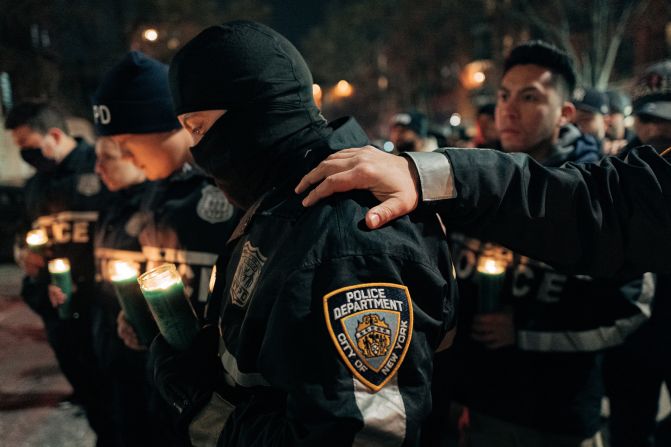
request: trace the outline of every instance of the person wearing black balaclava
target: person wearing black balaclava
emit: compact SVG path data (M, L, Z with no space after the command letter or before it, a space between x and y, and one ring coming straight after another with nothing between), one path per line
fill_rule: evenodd
M179 51L171 63L170 74L175 110L184 128L192 133L196 145L191 149L196 162L214 177L226 195L247 212L229 241L219 267L209 306L219 308L219 327L205 327L189 350L177 353L159 335L150 347L156 382L165 399L180 411L180 427L194 445L245 446L301 445L340 446L420 445L421 427L431 410L431 380L433 352L449 343L449 331L453 328L456 291L448 249L436 215L419 225L410 224L416 217L404 217L378 232L366 231L361 221L374 200L369 193L352 193L336 197L313 209L304 209L292 189L297 180L327 155L342 148L367 142L367 136L352 117L327 123L312 100L312 78L305 61L293 45L272 29L253 22L237 21L206 29Z
M24 300L43 319L48 341L54 351L61 371L73 387L72 401L82 404L91 426L97 434L97 445L111 445L113 436L109 422L109 414L102 395L103 388L92 344L92 328L90 299L93 293L94 275L93 246L94 227L100 210L108 204L111 196L94 172L95 154L92 147L82 139L76 139L68 135L63 115L54 107L45 102L27 102L16 105L9 113L4 126L10 130L15 143L20 147L22 158L37 170L24 186L26 212L24 229L43 228L49 237L49 246L44 256L23 248L18 251L17 260L26 274L23 280L21 294ZM48 293L49 277L46 267L46 258L65 257L71 262L74 290L72 298L75 311L71 318L61 319ZM25 232L19 238L25 239Z

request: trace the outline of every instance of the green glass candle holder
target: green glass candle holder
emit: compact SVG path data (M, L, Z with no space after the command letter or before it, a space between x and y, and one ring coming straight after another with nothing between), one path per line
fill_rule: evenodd
M182 280L174 264L164 264L141 275L138 280L143 294L161 333L168 343L177 350L185 350L190 346L199 331L200 327L195 311L185 295Z
M116 293L117 298L128 322L133 328L141 344L148 347L155 336L158 334L159 330L143 295L138 282L138 270L132 263L119 260L110 261L110 277Z
M478 313L491 313L501 310L501 302L500 297L505 279L506 263L500 259L485 257L484 256L479 259L476 271L476 282L478 286Z
M56 258L48 261L48 268L51 278L51 283L59 287L66 296L66 299L64 303L58 306L58 314L61 319L71 319L75 315L72 296L72 280L70 270L70 263L68 259L64 258Z

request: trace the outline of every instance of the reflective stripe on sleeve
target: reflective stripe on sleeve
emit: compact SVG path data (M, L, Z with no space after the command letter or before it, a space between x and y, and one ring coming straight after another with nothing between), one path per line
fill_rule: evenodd
M220 338L219 349L219 355L225 370L229 378L233 380L235 384L245 387L264 386L271 386L263 377L260 373L245 373L240 371L237 364L237 360L227 349L223 338Z
M50 225L54 222L61 221L86 221L93 222L97 221L98 217L98 211L63 211L55 214L44 216L39 217L36 221L38 226L43 226Z
M517 345L520 349L528 351L579 352L597 351L622 344L627 336L628 336L650 317L650 305L655 292L654 278L651 273L644 273L640 293L635 303L640 311L627 318L618 319L610 326L605 326L583 331L548 332L534 331L517 331Z
M377 392L373 392L357 379L353 377L354 387L354 394L357 406L362 416L364 427L356 434L352 447L387 447L402 446L406 431L406 413L404 403L398 385L398 375L394 375L386 385Z

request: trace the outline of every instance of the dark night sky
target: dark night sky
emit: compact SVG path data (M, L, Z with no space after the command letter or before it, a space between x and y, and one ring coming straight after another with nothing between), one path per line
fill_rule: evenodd
M303 39L311 28L322 20L329 3L327 0L271 0L273 11L273 24L274 28L289 39L293 43L300 48Z

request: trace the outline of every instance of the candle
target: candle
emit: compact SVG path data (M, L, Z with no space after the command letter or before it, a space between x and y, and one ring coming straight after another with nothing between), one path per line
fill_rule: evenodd
M64 303L58 306L58 314L61 319L69 319L73 317L74 313L72 298L72 280L70 272L70 263L68 259L64 258L56 258L48 261L48 268L51 278L51 283L59 287L66 296L66 299Z
M28 232L26 236L26 243L29 249L35 253L41 255L44 253L44 249L48 241L47 232L43 229L35 229Z
M138 270L133 263L119 260L114 260L110 262L109 271L110 277L116 293L117 298L128 322L134 329L141 344L145 346L149 345L158 332L158 329L140 289L138 281Z
M174 264L164 264L145 273L138 278L142 292L163 336L170 345L178 350L184 350L190 346L200 328L199 322L194 310L184 293L184 287L180 276Z
M478 313L490 313L500 310L500 297L501 291L505 278L506 262L500 259L483 256L481 256L477 265L476 281L478 286Z

